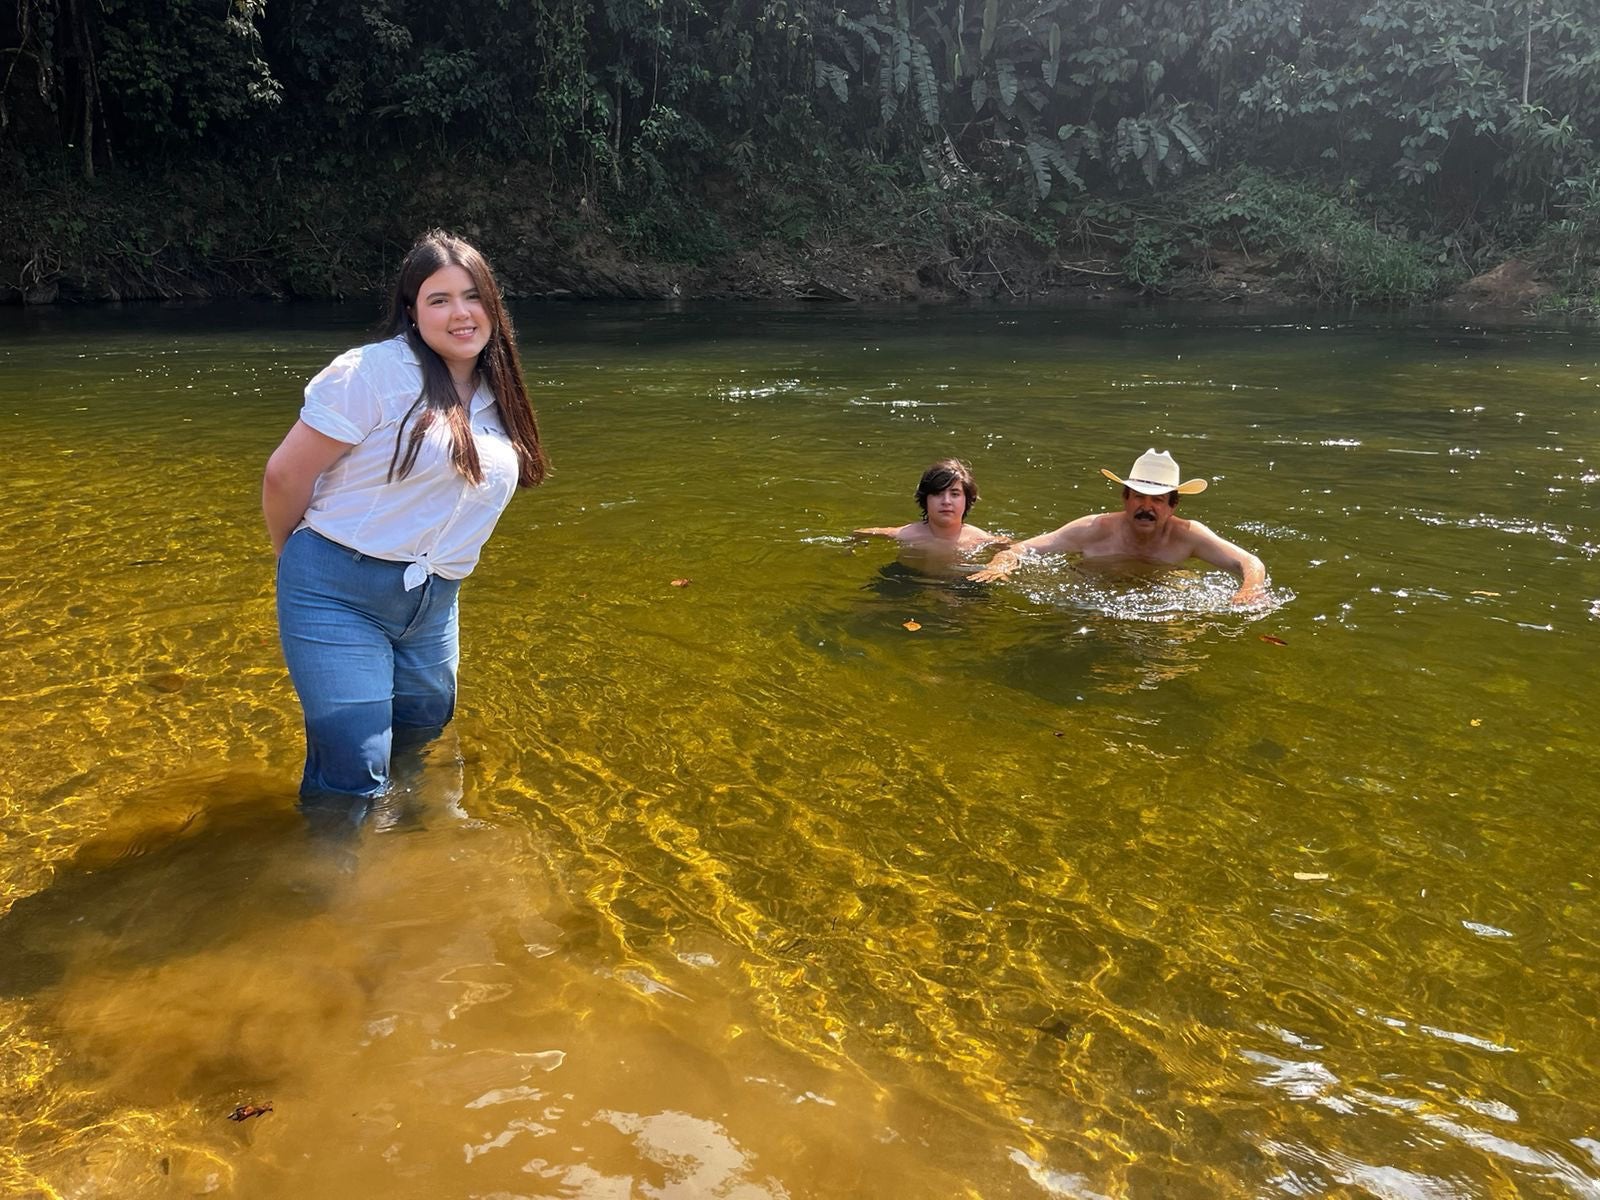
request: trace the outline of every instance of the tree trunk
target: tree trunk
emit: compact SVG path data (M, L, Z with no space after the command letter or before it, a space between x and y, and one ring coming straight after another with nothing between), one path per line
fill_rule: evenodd
M78 60L82 113L80 133L83 177L90 180L95 178L94 143L98 90L95 79L91 32L88 27L81 0L69 0L67 16L72 32L73 44Z

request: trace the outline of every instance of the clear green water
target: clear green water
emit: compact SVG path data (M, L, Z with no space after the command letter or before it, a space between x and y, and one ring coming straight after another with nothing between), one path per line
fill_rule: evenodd
M256 506L261 462L293 419L304 378L361 335L357 313L298 308L0 314L0 436L6 444L0 566L0 843L0 1193L50 1196L1115 1197L1600 1196L1600 981L1595 644L1600 632L1600 338L1591 332L1095 312L572 308L522 311L525 354L558 474L516 501L465 590L462 713L396 802L357 834L310 828L294 808L299 716L274 644L269 557ZM984 490L976 521L1023 536L1116 501L1097 468L1123 469L1150 444L1216 483L1182 510L1260 553L1274 578L1271 607L1230 613L1227 580L1201 572L1116 578L1041 566L989 591L897 573L887 543L851 546L849 528L908 520L916 477L935 456L969 457ZM271 1101L273 1113L233 1124L235 1105Z

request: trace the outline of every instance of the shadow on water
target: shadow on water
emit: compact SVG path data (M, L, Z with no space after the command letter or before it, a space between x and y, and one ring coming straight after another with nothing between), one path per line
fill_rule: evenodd
M976 566L939 574L932 574L898 561L883 566L859 589L875 600L871 615L874 620L883 612L905 610L922 616L906 616L904 620L915 619L933 629L947 629L953 633L964 628L963 622L992 599L992 592L983 585L972 582L968 575Z
M397 787L374 804L299 807L282 777L242 774L173 780L141 792L118 827L83 843L43 889L16 901L0 919L0 1001L24 1005L49 1029L72 1078L91 1078L120 1095L150 1100L270 1083L304 1070L304 1045L356 1027L382 974L364 954L363 936L402 913L409 890L461 894L452 857L463 837L473 838L476 853L515 858L521 848L518 838L464 817L460 749L448 738L400 759Z
M395 756L393 788L373 802L328 798L295 806L281 778L243 774L170 780L137 795L127 820L82 844L43 890L17 900L0 918L0 996L24 995L58 981L71 962L91 960L108 969L131 969L201 952L220 942L244 936L259 925L304 920L326 908L330 894L356 863L360 839L364 834L423 829L429 822L462 820L463 760L454 730L429 745L405 747Z
M328 838L296 811L281 779L243 774L184 781L145 790L134 802L161 816L116 828L82 844L72 859L58 867L48 887L17 900L0 920L0 995L22 996L57 983L73 964L91 961L107 969L137 969L202 951L257 924L302 919L322 909L348 857L347 836Z
M1002 655L1017 685L1051 701L1084 700L1093 692L1114 695L1159 689L1203 667L1220 640L1236 638L1245 626L1279 609L1293 594L1274 592L1256 604L1238 608L1231 602L1237 583L1228 576L1140 564L1088 565L1075 562L1045 576L1019 581L1018 593L1027 603L1027 634Z
M1204 666L1220 640L1239 637L1244 628L1294 599L1292 592L1275 589L1263 602L1240 609L1231 603L1236 581L1217 573L1122 563L1107 567L1069 563L1004 584L978 584L963 576L930 576L898 562L886 565L835 607L808 613L796 630L802 640L828 656L844 659L876 656L915 634L918 653L928 654L931 641L952 675L1018 690L1053 705L1070 705L1170 687Z

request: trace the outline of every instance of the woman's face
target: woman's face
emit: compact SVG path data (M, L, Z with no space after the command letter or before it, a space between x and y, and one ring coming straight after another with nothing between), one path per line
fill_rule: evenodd
M457 378L465 378L475 365L479 354L487 344L493 330L476 285L468 271L457 265L447 265L425 279L419 289L412 310L412 317L424 342L442 358Z

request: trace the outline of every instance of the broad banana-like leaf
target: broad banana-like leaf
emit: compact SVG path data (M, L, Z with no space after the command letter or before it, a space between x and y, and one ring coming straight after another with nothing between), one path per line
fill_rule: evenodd
M986 0L984 11L979 53L981 59L986 59L992 49L996 30L999 23L999 0Z
M875 56L883 53L881 45L874 33L871 25L853 20L841 14L839 21L841 25L858 35L864 46L870 49ZM877 24L873 19L872 24Z
M903 30L895 29L893 33L893 85L896 96L903 94L910 85L911 59L912 54L910 39Z
M1018 82L1015 69L1015 64L1010 60L1000 60L997 64L997 84L1000 97L1005 107L1010 108L1015 102L1018 90Z
M1152 127L1150 130L1148 148L1139 161L1148 184L1153 188L1156 184L1160 168L1169 146L1169 141L1165 133Z
M898 109L893 83L893 72L890 60L884 56L879 62L880 113L883 124L887 125L891 123Z
M1174 115L1169 124L1169 132L1182 146L1192 161L1201 166L1208 165L1207 157L1200 143L1198 135L1189 124L1184 114L1180 112Z
M824 86L829 88L841 104L848 102L848 77L843 69L833 64L818 60L816 67L816 85L820 91Z
M1043 200L1048 197L1051 186L1049 170L1049 154L1047 148L1034 139L1025 144L1025 150L1033 171L1038 197Z
M913 37L911 45L911 66L919 110L925 124L936 127L939 123L939 110L937 81L928 49L920 39Z

